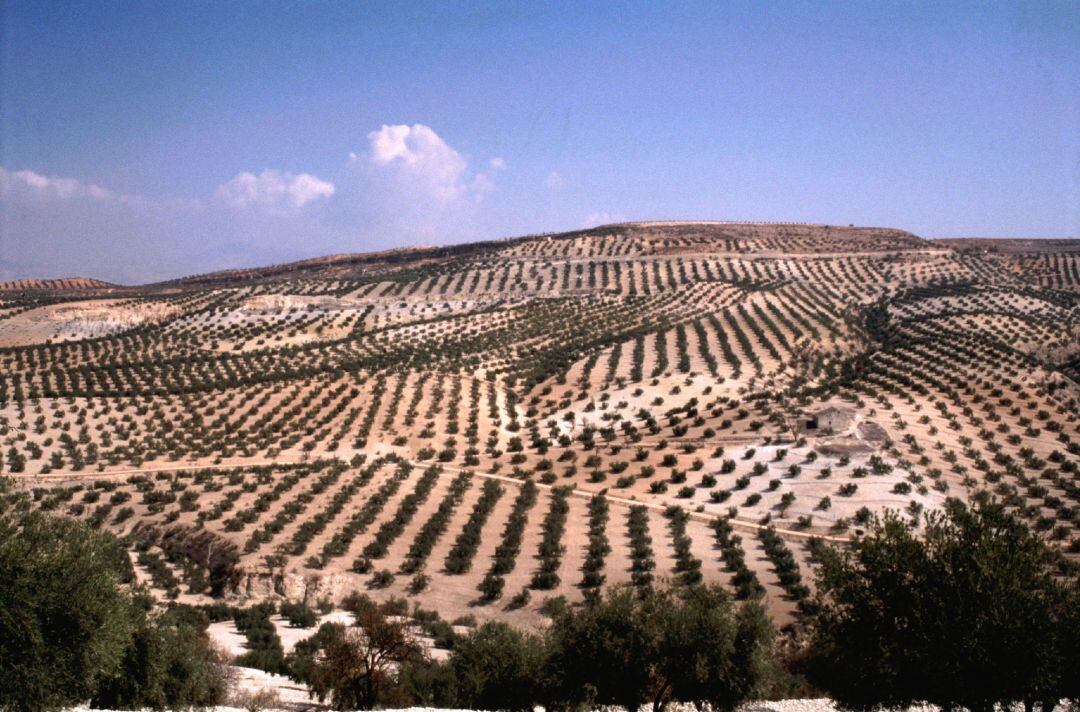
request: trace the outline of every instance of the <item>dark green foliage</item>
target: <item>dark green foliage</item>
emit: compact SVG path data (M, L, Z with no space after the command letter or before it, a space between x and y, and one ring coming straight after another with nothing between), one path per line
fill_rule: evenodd
M643 594L628 587L615 587L603 598L579 611L564 609L556 613L550 633L549 655L543 678L550 687L545 691L549 704L620 705L629 710L649 701L657 712L672 702L707 703L717 710L731 710L756 693L771 675L771 626L762 608L754 604L736 606L720 587L697 586Z
M689 516L682 508L672 507L665 513L669 520L669 528L671 532L676 562L675 572L679 583L685 585L699 584L702 580L701 561L691 555L691 539L686 533L686 526Z
M1080 580L1073 579L1069 593L1062 604L1056 633L1062 676L1057 680L1060 684L1059 693L1071 701L1074 707L1080 706Z
M95 532L78 522L33 513L21 521L0 518L0 707L35 709L63 707L89 698L103 680L118 672L136 629L137 613L129 597L118 588L120 581L129 576L130 566L122 567L116 553L119 543L109 535Z
M481 531L492 510L504 491L501 485L495 480L487 480L484 484L481 496L475 504L468 520L457 538L453 547L446 557L445 566L447 573L454 574L461 574L467 572L471 566L472 559L480 543Z
M20 521L0 517L0 708L31 710L55 709L90 700L101 706L169 708L222 703L227 690L225 673L205 637L206 616L187 608L148 615L149 601L134 598L120 585L134 577L127 553L114 537L94 531L80 522L32 514Z
M550 590L558 586L560 579L557 573L565 547L561 542L569 509L568 499L571 492L570 487L557 487L552 490L551 504L548 512L542 524L543 536L539 549L540 568L532 577L531 586L536 589Z
M648 511L643 505L633 505L630 510L628 518L628 530L630 542L632 563L631 562L632 581L635 586L646 587L650 585L653 579L652 571L655 567L651 538L648 532Z
M415 573L421 570L439 538L448 528L451 516L471 484L472 476L470 472L463 472L454 479L435 513L428 520L417 534L401 566L402 573ZM417 591L422 590L425 586L421 586Z
M400 668L399 679L402 694L412 705L438 709L446 709L454 707L457 703L456 688L453 670L447 665L428 659L408 661Z
M403 667L424 661L422 648L411 632L408 623L390 619L376 606L358 603L354 608L357 625L347 628L324 626L304 652L312 652L312 648L321 649L321 654L313 655L305 671L306 681L320 700L329 700L335 709L370 709L376 706L400 705L405 702L401 671Z
M277 674L285 673L285 662L282 644L270 617L275 611L273 604L262 604L235 613L234 618L237 628L247 639L247 652L236 658L236 665L251 667Z
M1076 618L1064 588L1055 577L1056 554L1022 523L993 502L970 510L953 501L944 516L928 515L924 537L920 537L895 513L872 521L868 533L844 552L821 546L818 582L821 609L814 618L808 668L814 682L831 693L842 705L863 710L877 707L902 708L921 700L947 707L962 706L978 711L1013 702L1056 702L1077 679L1075 648Z
M448 664L450 670L458 704L475 709L498 709L527 711L532 709L538 697L538 676L546 654L544 640L538 636L525 634L501 622L488 622L457 641L453 654Z
M116 709L199 707L220 704L227 695L229 678L224 664L213 650L205 631L208 620L205 616L192 617L178 611L169 611L153 619L142 622L125 654L119 673L103 681L92 700L92 706Z
M661 621L661 639L657 653L657 667L662 670L663 680L659 682L652 701L663 700L665 682L668 696L672 701L707 703L713 711L733 710L762 690L773 673L772 654L772 626L763 608L755 604L733 607L729 597L718 587L696 586L680 594L681 602L668 608Z
M563 604L548 607L553 625L542 633L526 633L502 622L487 622L463 636L453 636L451 656L442 664L425 659L410 632L410 624L388 620L385 610L363 595L352 596L346 606L358 617L357 627L326 624L315 635L299 644L287 660L291 676L310 686L318 697L344 709L413 704L463 708L524 711L543 705L550 709L574 709L618 704L634 710L647 701L659 712L675 701L709 706L715 710L733 710L744 701L773 688L776 671L771 654L773 630L762 608L755 604L736 605L718 586L691 586L654 592L619 585L579 609ZM414 610L415 623L435 637L445 625L432 611Z
M586 696L593 698L584 701L591 705L617 704L629 709L637 709L650 693L649 677L651 664L649 653L653 640L644 601L653 602L653 598L643 598L635 592L622 588L610 591L600 602L578 613L567 612L555 620L551 633L552 656L549 664L555 669L548 674L556 681L558 695L570 699Z
M589 526L587 555L582 568L584 575L581 584L583 588L595 588L601 586L604 582L606 577L601 572L604 566L604 560L611 550L606 533L606 525L609 518L609 506L606 498L602 493L591 498L588 506L589 514Z
M298 642L286 658L285 663L290 678L314 688L319 687L323 684L317 679L319 671L316 661L318 653L328 645L330 641L342 637L345 631L345 627L337 623L323 623L315 634Z
M798 609L800 613L806 613L812 611L813 603L809 601L810 589L803 583L799 566L795 559L794 555L772 526L759 530L758 536L762 542L766 555L774 567L779 581L787 596L798 603Z
M305 628L312 627L318 622L318 615L314 610L302 603L297 603L285 602L280 605L279 610L280 614L289 621L290 626L300 628Z
M725 518L717 518L710 524L716 534L717 545L721 548L721 554L726 569L734 574L732 582L736 590L736 598L740 600L755 599L764 595L764 588L758 580L756 575L747 565L745 561L745 551L741 544L741 537L733 532L732 524Z
M384 523L376 533L372 541L363 548L363 555L369 559L375 559L382 558L386 553L390 545L401 533L420 507L427 499L438 480L440 469L433 466L424 471L413 492L404 497L393 517Z
M504 527L501 542L495 552L492 565L479 587L484 600L494 600L501 596L505 583L504 576L515 569L517 555L520 549L529 510L535 505L538 495L537 487L532 480L528 480L522 486L514 503L513 509Z

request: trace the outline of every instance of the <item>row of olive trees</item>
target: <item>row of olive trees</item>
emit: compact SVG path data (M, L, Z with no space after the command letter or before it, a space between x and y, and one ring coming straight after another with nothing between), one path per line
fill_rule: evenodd
M1048 712L1061 699L1080 699L1080 591L1075 580L1064 578L1060 554L1001 507L989 502L970 509L952 501L944 514L929 517L918 536L909 521L890 515L867 524L868 533L843 550L818 548L816 604L806 610L807 645L793 657L775 655L769 621L759 604L737 604L718 586L616 587L578 607L549 606L552 623L543 633L527 633L493 621L452 642L453 654L442 664L427 659L409 624L370 605L353 605L357 626L325 626L284 663L289 672L339 709L411 704L488 709L582 709L614 705L634 710L647 702L657 712L678 701L730 710L747 699L792 693L793 678L777 663L778 656L847 709L901 708L920 702L984 712L1016 702ZM167 707L216 704L225 695L227 676L206 643L205 617L184 608L160 613L129 592L133 574L127 553L116 539L77 522L35 514L17 517L0 513L0 709L50 709L87 701L112 708Z
M358 629L325 627L300 661L298 677L338 708L415 704L482 709L530 710L537 705L562 710L617 706L633 711L647 703L657 712L678 701L727 711L750 699L820 690L846 710L901 709L920 703L985 712L1018 704L1048 712L1063 699L1080 699L1080 587L1062 576L1061 555L1000 506L990 503L969 509L952 500L944 514L929 516L921 534L897 514L868 522L868 533L843 549L817 548L817 595L801 619L806 631L803 647L779 654L772 642L772 628L762 608L754 603L737 604L719 587L696 585L667 588L617 586L577 607L551 606L552 624L541 633L526 632L492 621L453 641L451 658L441 664L426 659L405 622L390 623L371 605L360 612ZM385 660L379 670L357 661ZM379 639L393 648L379 652Z

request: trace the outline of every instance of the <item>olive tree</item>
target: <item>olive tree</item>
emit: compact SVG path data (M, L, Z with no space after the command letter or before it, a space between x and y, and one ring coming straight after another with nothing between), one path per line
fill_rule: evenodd
M970 508L952 500L944 512L927 515L922 536L895 512L871 521L867 533L845 549L823 547L817 572L818 610L810 622L808 669L812 680L848 709L899 708L926 701L950 709L960 706L978 712L1006 703L1050 703L1061 698L1066 681L1077 676L1065 667L1066 588L1055 578L1057 554L1026 526L994 502Z
M114 536L94 531L81 522L33 513L19 519L0 517L0 709L44 710L67 707L90 700L95 706L170 708L221 704L227 692L228 676L205 635L206 618L195 621L176 612L154 613L149 599L131 594L128 585L135 577L127 552Z
M727 593L717 586L695 585L644 591L622 586L612 588L605 596L579 610L566 608L556 614L551 628L547 680L554 703L620 706L633 710L648 701L655 712L660 712L673 702L707 704L717 710L732 710L763 688L772 673L772 628L763 609L754 603L736 605Z
M0 518L0 706L31 710L65 707L90 698L101 682L119 671L136 629L137 619L131 599L117 586L131 575L127 555L114 537L93 531L80 522L31 513L22 519Z

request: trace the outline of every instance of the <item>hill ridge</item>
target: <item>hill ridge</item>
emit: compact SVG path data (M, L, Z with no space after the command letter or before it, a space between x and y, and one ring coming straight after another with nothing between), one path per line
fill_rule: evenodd
M479 254L530 241L604 237L628 231L632 233L655 230L660 235L683 228L747 228L754 230L777 228L807 228L836 234L840 237L849 234L859 235L863 239L877 237L893 239L883 250L929 247L929 243L908 232L894 228L842 226L789 221L673 221L628 221L569 231L540 233L485 240L430 246L407 246L367 252L343 253L303 259L266 266L228 269L182 277L146 286L165 286L218 283L232 279L245 278L256 279L315 273L351 265L389 268L423 260L440 260ZM743 251L753 253L755 247L748 243Z

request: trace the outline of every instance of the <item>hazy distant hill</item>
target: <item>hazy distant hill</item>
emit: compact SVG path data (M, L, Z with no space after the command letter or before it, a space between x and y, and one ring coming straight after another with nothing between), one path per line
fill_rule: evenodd
M0 282L0 292L23 291L33 291L37 292L46 291L74 291L107 289L117 286L97 279L82 277L73 277L71 278L49 279L24 279L4 282Z

